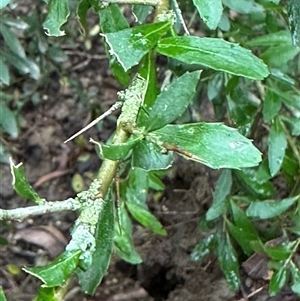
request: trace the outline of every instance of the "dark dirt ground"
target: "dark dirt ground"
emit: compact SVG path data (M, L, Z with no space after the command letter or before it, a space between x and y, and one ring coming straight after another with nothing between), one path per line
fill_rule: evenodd
M126 301L130 300L151 301L268 301L293 301L298 299L287 290L276 297L270 298L267 293L267 281L260 279L251 279L242 269L242 290L234 294L228 287L218 266L217 259L211 256L203 262L191 262L190 257L191 250L205 234L200 232L198 225L199 218L204 215L212 200L213 185L219 173L198 164L177 158L176 162L168 176L163 179L166 189L156 203L149 195L148 203L151 210L163 224L168 233L166 237L157 236L135 223L134 238L136 248L143 258L143 264L136 266L130 265L113 256L111 266L94 297L84 296L75 282L65 300ZM109 72L107 61L96 57L105 53L99 38L93 40L93 47L89 53L91 57L84 56L84 50L80 47L68 51L69 58L60 71L51 73L50 81L38 89L41 99L39 105L33 105L30 101L23 107L20 137L14 141L5 136L2 139L10 149L15 163L23 162L29 179L40 195L50 201L65 199L75 194L76 185L87 187L101 163L94 151L93 145L88 143L88 138L104 141L110 136L114 128L113 117L105 120L100 127L89 130L81 139L63 145L63 141L79 130L94 118L90 109L98 116L117 100L116 94L120 87ZM1 223L0 237L5 237L9 243L0 247L0 284L3 288L9 301L31 301L39 282L19 269L25 265L41 264L62 251L70 236L70 229L76 217L75 212L65 212L30 218L20 222ZM0 171L0 208L14 208L33 204L16 196L12 189L9 166L2 164ZM204 101L200 109L202 119L213 121L213 113L209 103ZM31 80L26 80L12 88L15 92L23 93L28 85L35 85ZM80 88L80 93L74 87L62 84L63 75L75 81ZM75 174L81 180L72 188L71 184Z

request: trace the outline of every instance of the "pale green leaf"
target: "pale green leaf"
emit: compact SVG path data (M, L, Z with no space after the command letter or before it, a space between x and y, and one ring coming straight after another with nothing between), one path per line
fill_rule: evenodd
M279 215L284 212L294 204L299 198L299 196L295 196L295 197L286 198L279 201L271 200L260 201L252 202L248 208L246 212L247 216L252 217L257 217L261 219L265 219L272 218Z
M68 0L50 0L48 4L49 6L49 10L45 21L43 24L44 30L45 28L45 33L50 36L61 36L65 35L65 32L61 30L61 26L67 22L68 17L70 13Z
M10 0L1 0L0 3L0 9L4 8L9 2L10 4Z
M18 129L15 115L13 113L8 107L0 102L0 124L7 133L14 138L17 138L18 136Z
M216 29L220 21L222 14L223 11L222 0L193 0L193 2L197 9L202 19L205 23L210 29Z
M269 72L264 62L252 54L251 51L242 47L237 44L231 43L221 39L213 38L201 38L194 36L182 36L178 37L171 37L159 40L156 50L160 53L188 64L199 64L209 67L213 69L222 71L237 75L259 80L268 76Z
M233 168L237 169L245 167L249 167L257 165L261 160L261 155L258 149L253 146L250 140L241 135L236 129L230 128L220 123L194 123L196 124L172 125L168 125L161 129L152 132L148 134L147 138L162 147L168 150L174 151L188 159L202 163L213 168Z
M285 155L285 151L287 146L287 139L286 134L283 128L279 119L280 118L275 118L274 122L271 127L270 132L268 139L268 144L269 148L268 159L270 172L271 176L273 176L279 171Z
M0 82L2 82L6 85L9 85L10 81L10 78L8 66L0 59ZM1 121L1 116L0 118L0 123Z
M223 0L223 4L233 10L240 13L245 14L256 13L263 12L264 10L263 6L257 3L253 0Z

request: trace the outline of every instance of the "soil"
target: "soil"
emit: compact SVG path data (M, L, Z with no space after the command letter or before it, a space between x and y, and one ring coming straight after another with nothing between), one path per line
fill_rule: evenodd
M241 291L233 292L225 282L215 257L211 256L203 262L192 262L189 256L197 242L207 234L200 232L198 225L199 218L204 215L211 203L214 183L220 173L198 164L178 158L169 174L163 178L166 188L159 200L153 201L153 194L149 195L148 205L150 209L163 224L168 233L166 237L157 236L135 223L134 228L134 240L137 251L143 257L143 263L137 266L130 265L113 256L112 262L106 275L94 296L87 296L81 293L78 285L75 281L65 300L125 301L129 300L152 301L247 301L290 301L298 299L287 289L276 297L268 297L268 281L261 279L252 279L241 269L242 281ZM92 177L101 164L92 144L88 143L89 136L96 140L106 141L113 131L115 117L108 118L97 127L91 129L80 138L67 144L62 143L69 137L107 109L117 100L117 93L121 88L110 74L107 61L100 58L105 52L98 38L92 40L93 46L87 57L79 46L68 51L69 58L62 68L50 73L50 79L46 85L37 88L41 100L36 106L29 100L23 108L20 136L14 141L8 137L3 138L10 150L15 163L23 162L29 180L41 196L50 201L65 199L76 194L75 190L88 187ZM31 301L40 282L20 269L25 265L30 266L47 262L61 252L70 237L70 230L76 217L75 212L64 212L29 218L20 222L1 222L0 237L8 242L0 247L0 283L9 301ZM0 191L0 207L8 209L32 205L33 204L17 196L12 189L10 172L8 164L1 164ZM204 101L201 106L200 111L205 120L213 121L213 111L208 102ZM30 80L26 80L12 88L16 92L25 93L28 86L36 84ZM67 75L70 85L61 84Z

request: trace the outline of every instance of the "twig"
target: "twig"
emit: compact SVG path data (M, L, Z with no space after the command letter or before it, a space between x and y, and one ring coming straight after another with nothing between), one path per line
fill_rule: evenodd
M99 122L106 117L111 114L118 109L121 108L123 103L121 102L116 102L115 104L111 106L111 108L107 110L107 111L83 128L78 132L69 138L65 141L63 142L66 143L72 140L83 133L87 130L95 125Z
M8 210L4 209L0 209L0 220L22 220L30 216L42 215L46 213L50 213L54 212L70 210L71 211L75 211L79 209L82 205L79 201L72 198L63 201L47 202L37 206L32 206L23 208L9 209Z

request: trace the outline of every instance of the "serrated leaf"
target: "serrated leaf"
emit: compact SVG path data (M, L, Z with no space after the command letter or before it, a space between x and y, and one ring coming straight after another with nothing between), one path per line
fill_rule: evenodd
M270 90L267 90L267 92L264 99L263 108L263 114L264 120L265 122L269 122L277 115L280 110L281 106L281 100L279 96L277 94Z
M285 266L283 264L280 269L274 272L274 274L273 274L269 284L269 292L270 296L275 296L283 287L286 284L287 280L287 271Z
M217 181L213 197L213 203L211 207L209 209L206 214L206 219L209 221L215 219L221 215L226 211L228 203L226 199L229 194L231 190L232 182L231 171L227 169L226 169L224 170L223 170L220 176Z
M50 264L46 266L40 267L32 267L34 268L24 267L23 269L28 273L39 279L44 283L42 287L51 287L62 286L75 270L77 267L81 253L81 251L79 250L75 252L64 252L59 256Z
M265 219L272 218L279 215L285 211L295 203L299 198L299 196L295 196L295 197L286 198L279 201L271 200L260 201L252 202L246 211L247 216L252 217L257 217L261 219Z
M154 104L151 108L145 108L148 116L142 120L138 126L145 127L147 131L152 131L161 128L166 125L172 122L183 114L194 95L198 81L199 81L200 71L196 71L191 73L188 72L173 81L157 98Z
M110 261L112 251L114 231L114 208L113 203L111 199L106 199L98 221L97 226L95 237L96 241L96 249L93 254L92 259L92 263L90 267L85 271L79 271L78 276L79 282L83 291L88 294L94 294L96 289L100 283L106 272L108 268Z
M164 170L168 168L172 165L174 159L172 152L162 153L161 149L155 144L146 140L142 140L137 143L134 147L132 154L132 166L135 168L140 168L148 171L153 170Z
M240 1L232 0L223 0L223 4L233 10L240 13L245 14L256 13L263 12L264 10L263 6L257 3L253 0L238 0Z
M61 295L57 294L55 290L55 288L42 287L38 289L38 292L36 296L33 300L34 301L61 301Z
M10 82L10 78L8 66L3 62L4 61L0 59L0 82L2 82L6 85L9 85ZM0 116L0 120L1 122L1 118Z
M266 181L258 178L258 173L253 169L245 169L238 171L234 171L234 173L238 181L243 187L245 190L259 198L263 198L272 197L274 193L274 188L271 182Z
M142 25L134 27L135 28L126 29L116 32L104 34L105 39L110 48L110 54L115 56L118 61L122 66L125 71L138 64L144 55L150 51L155 45L160 37L165 34L170 27L170 22L160 22L157 23Z
M217 70L226 72L237 75L259 80L265 78L269 73L266 65L258 58L252 54L250 50L243 48L237 44L227 42L221 39L213 38L201 38L194 36L183 36L179 37L171 37L160 40L156 48L157 51L162 54L173 58L188 64L199 64Z
M288 9L289 23L291 30L292 35L293 43L295 47L300 47L300 5L299 0L288 0L287 3Z
M193 0L193 2L197 9L202 19L205 23L211 30L216 29L220 21L222 14L223 11L222 0Z
M217 255L219 264L228 284L232 287L233 290L238 290L240 286L239 265L236 253L230 241L228 234L218 233L216 236L217 249L216 250Z
M199 261L203 259L209 254L213 247L215 243L215 238L214 234L212 234L207 236L196 245L191 254L191 260L195 261Z
M4 8L9 2L10 4L10 0L1 0L0 5L0 9Z
M68 17L70 14L69 5L68 0L51 0L48 2L49 8L48 13L45 21L43 24L43 28L45 29L45 33L50 36L61 36L65 35L65 31L61 31L61 26L67 22Z
M15 116L11 110L5 105L1 102L0 103L0 126L2 126L5 131L13 138L17 138L18 136L18 129L16 120Z
M279 171L285 155L285 151L287 146L287 138L284 130L282 126L279 118L275 118L270 130L270 133L268 139L268 147L269 152L268 155L268 159L270 171L271 176L273 176Z
M155 233L164 236L168 234L156 217L146 209L144 207L130 201L126 201L126 205L133 217L145 227L153 231Z
M91 139L90 141L95 144L97 149L97 153L99 154L100 158L104 158L109 159L115 161L124 159L129 153L134 146L142 137L140 138L139 137L129 140L125 143L119 144L105 144L98 142L95 141Z
M174 151L188 159L196 161L206 165L212 168L232 168L239 169L239 168L255 166L260 162L261 158L260 152L252 145L251 141L241 135L236 129L230 128L220 123L194 123L196 124L173 125L168 125L161 129L152 132L148 134L149 140L169 150Z
M34 201L39 204L43 203L45 201L39 197L39 196L29 183L27 180L25 173L24 167L23 167L22 163L17 164L19 165L14 165L13 161L10 165L13 179L13 180L12 184L14 189L17 193L20 196Z

